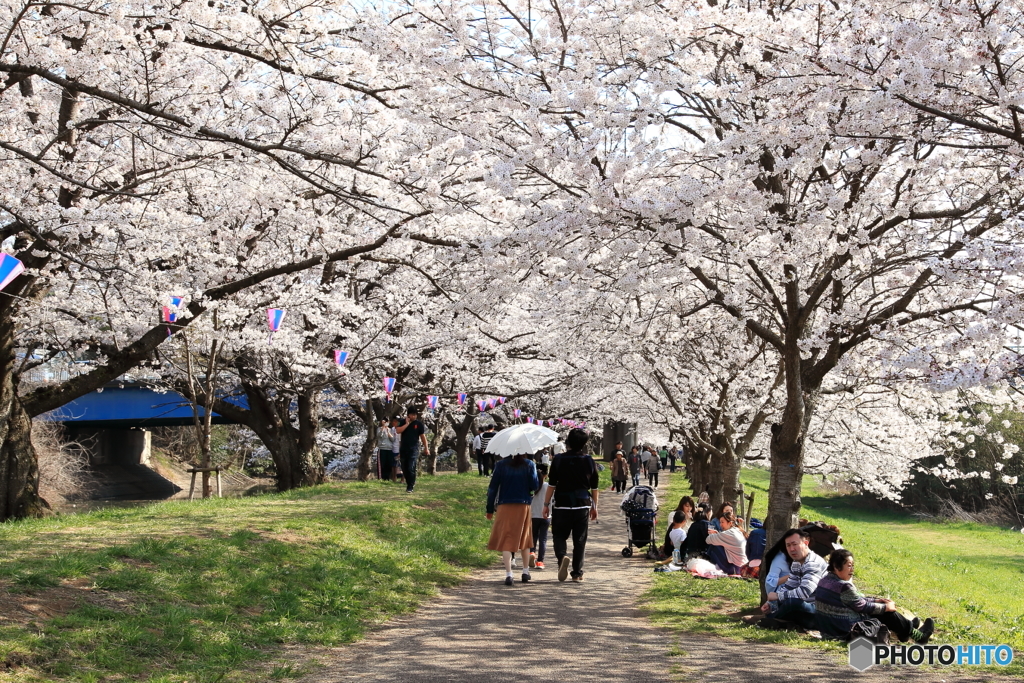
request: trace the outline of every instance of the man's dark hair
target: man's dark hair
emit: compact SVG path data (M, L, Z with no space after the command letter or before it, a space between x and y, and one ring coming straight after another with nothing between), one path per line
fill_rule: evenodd
M574 451L581 450L586 446L589 436L585 430L575 428L571 430L566 438L565 444L568 449Z
M828 565L828 570L834 573L843 568L847 560L852 558L853 556L852 552L846 549L839 549L832 552L829 558Z
M494 424L490 424L485 427L485 431L491 431L495 429L495 425Z
M407 415L418 415L419 413L419 409L415 406L409 406L407 410Z
M784 542L791 536L795 534L805 541L809 541L810 535L807 531L797 528L791 528L783 534L781 540Z
M673 516L673 524L679 524L685 522L686 518L685 514L680 510L676 510Z

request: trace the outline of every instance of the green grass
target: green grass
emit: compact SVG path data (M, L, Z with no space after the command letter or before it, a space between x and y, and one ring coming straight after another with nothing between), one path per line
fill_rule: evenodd
M855 582L864 593L890 596L901 609L907 609L922 617L935 616L938 626L933 642L959 644L1007 643L1013 647L1018 657L1010 667L991 669L1019 675L1024 671L1024 548L1023 534L985 525L920 520L902 511L890 510L866 497L834 495L820 489L810 477L804 479L802 517L834 524L841 529L844 545L854 553L856 564ZM794 633L766 631L742 624L739 615L756 613L760 589L755 581L728 579L710 580L696 579L684 572L658 575L643 601L656 623L680 630L710 632L733 638L819 647L843 655L846 646L816 642ZM763 469L747 469L742 472L745 491L756 491L753 517L765 517L769 474ZM674 477L664 504L674 507L679 496L690 493L684 476Z
M377 482L332 485L252 498L166 503L0 525L0 616L11 603L51 605L48 618L0 619L0 682L129 680L159 683L277 680L301 676L304 667L282 656L284 645L330 646L353 641L372 625L411 610L441 587L455 585L469 568L489 565L495 555L485 550L489 525L484 519L485 480L472 476L421 477L414 495L406 495L401 487Z

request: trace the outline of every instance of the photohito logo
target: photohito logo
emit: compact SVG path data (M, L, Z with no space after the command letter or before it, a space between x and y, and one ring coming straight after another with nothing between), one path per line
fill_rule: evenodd
M1007 666L1013 661L1014 653L1009 645L906 645L877 645L866 638L860 637L849 643L849 664L855 669L862 672L878 664L907 665L938 664L942 665L977 666L990 665Z

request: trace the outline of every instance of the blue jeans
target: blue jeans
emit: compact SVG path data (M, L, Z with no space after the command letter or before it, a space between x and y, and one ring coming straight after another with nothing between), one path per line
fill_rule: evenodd
M776 601L774 609L769 616L794 623L807 630L813 630L817 629L816 614L814 604L798 598L792 598Z
M419 451L418 447L417 449L409 451L401 451L400 456L401 466L406 484L407 490L413 490L416 481Z
M531 550L535 552L537 561L543 562L546 554L546 550L548 533L550 523L548 519L532 517L532 533L534 546Z

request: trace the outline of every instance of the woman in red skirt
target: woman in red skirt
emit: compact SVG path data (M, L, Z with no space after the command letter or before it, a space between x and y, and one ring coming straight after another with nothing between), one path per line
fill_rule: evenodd
M521 453L501 460L495 465L488 491L486 519L494 521L487 549L501 551L506 574L504 583L508 586L513 585L512 568L512 554L518 551L523 561L522 583L530 582L530 565L526 560L533 545L531 511L532 496L540 487L535 465Z

